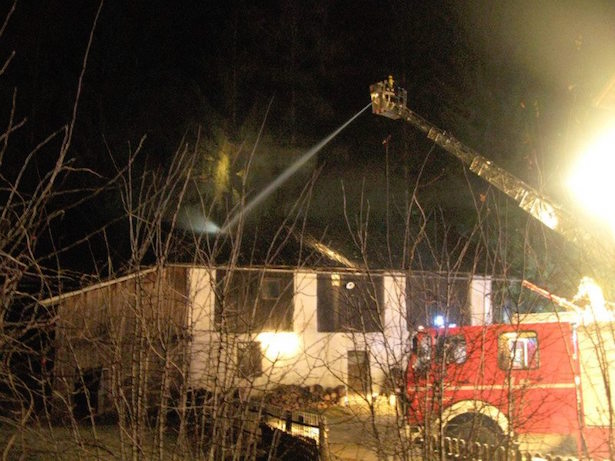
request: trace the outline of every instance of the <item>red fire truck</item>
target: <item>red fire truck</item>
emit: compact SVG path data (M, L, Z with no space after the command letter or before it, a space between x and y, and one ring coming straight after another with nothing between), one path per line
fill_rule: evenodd
M554 295L547 294L548 298L573 311L562 315L530 315L509 324L434 328L415 332L407 379L410 423L422 428L425 434L445 435L488 442L512 440L529 449L566 452L575 451L582 457L615 459L615 322L596 321ZM473 172L508 196L522 209L545 225L579 247L596 262L595 267L605 271L607 280L611 280L615 248L595 232L588 232L576 217L551 199L407 108L407 92L390 77L370 86L373 113L412 124L436 144L459 159ZM605 319L604 310L596 319Z
M541 322L530 314L523 322L494 325L432 328L418 331L412 342L412 352L407 374L408 417L411 425L421 428L426 435L441 435L494 444L505 439L515 441L524 449L548 452L574 452L584 457L613 459L613 419L615 412L609 403L615 389L609 375L609 364L615 356L615 324L601 323L582 325L566 320Z

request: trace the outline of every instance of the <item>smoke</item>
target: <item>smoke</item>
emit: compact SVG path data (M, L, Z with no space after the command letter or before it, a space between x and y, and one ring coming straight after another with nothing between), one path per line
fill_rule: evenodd
M220 231L220 227L215 223L205 216L202 209L196 206L191 206L187 205L181 209L178 221L180 227L187 230L200 234L205 233L214 234Z

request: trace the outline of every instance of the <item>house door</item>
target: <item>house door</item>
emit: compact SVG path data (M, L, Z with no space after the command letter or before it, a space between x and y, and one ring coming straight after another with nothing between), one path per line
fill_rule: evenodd
M348 374L348 390L351 392L366 394L369 389L369 356L367 351L363 350L353 350L347 352Z
M101 381L102 369L99 367L84 369L81 377L79 377L75 383L73 398L73 416L78 420L86 418L90 416L90 407L92 411L92 415L96 415L98 411L99 390Z

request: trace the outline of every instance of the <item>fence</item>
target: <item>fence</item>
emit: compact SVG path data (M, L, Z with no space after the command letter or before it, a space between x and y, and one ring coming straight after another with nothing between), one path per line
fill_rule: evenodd
M325 461L330 459L328 450L326 418L316 413L307 411L291 411L271 406L263 408L261 429L264 445L271 446L276 455L276 459L290 459L320 460Z
M282 430L292 435L310 438L315 440L320 445L321 426L324 426L324 417L316 413L305 411L288 411L277 407L267 406L263 411L263 419L265 423L273 428Z

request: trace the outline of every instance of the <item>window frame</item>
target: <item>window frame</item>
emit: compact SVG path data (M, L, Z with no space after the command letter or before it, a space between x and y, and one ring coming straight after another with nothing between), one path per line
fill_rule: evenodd
M350 333L354 332L373 333L382 333L384 328L384 276L380 274L373 275L365 274L332 272L328 274L319 274L317 280L317 332L322 333Z
M540 346L538 333L533 330L524 330L520 331L511 331L503 332L498 335L498 365L500 369L507 371L534 370L540 368ZM533 349L533 353L528 346L534 341Z
M247 334L273 330L294 332L295 290L294 272L268 271L262 272L239 269L216 270L216 294L214 312L214 321L217 331L225 333L240 334ZM272 282L276 285L273 290L265 289L265 286L271 287ZM271 296L276 290L279 296Z

